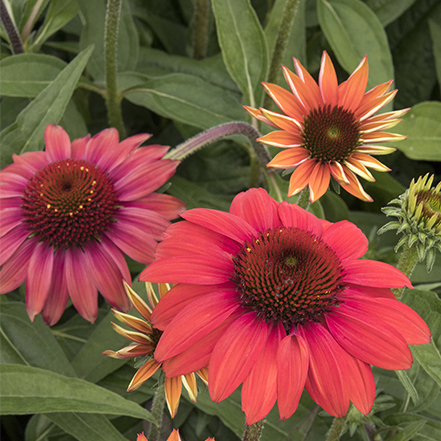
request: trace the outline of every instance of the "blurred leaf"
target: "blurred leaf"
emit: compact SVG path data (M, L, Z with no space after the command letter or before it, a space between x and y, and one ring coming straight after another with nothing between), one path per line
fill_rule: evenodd
M1 324L0 325L0 363L5 364L20 364L38 367L71 377L75 377L75 372L59 345L53 336L49 328L43 321L41 316L37 316L32 323L28 317L24 303L14 302L2 304L0 311Z
M348 73L352 73L367 53L369 60L369 72L368 89L387 81L394 77L394 70L386 34L379 20L369 7L359 0L318 0L318 13L320 25L340 64Z
M377 16L383 26L385 27L394 21L404 13L408 8L414 4L416 0L365 0L365 2L369 7Z
M75 412L120 415L124 415L153 421L153 418L149 412L133 402L124 399L118 395L103 388L81 379L68 377L43 369L15 364L1 365L0 377L2 386L1 391L1 413L5 415L15 414L19 415L37 413L66 412Z
M400 133L407 135L407 139L396 144L397 148L402 151L407 157L417 160L441 161L441 102L424 102L416 105L403 117L403 121L400 124Z
M95 48L94 52L87 66L87 71L94 77L95 81L103 83L105 78L105 67L104 36L106 9L106 4L105 0L78 0L80 11L85 22L80 37L80 48L85 48L94 43ZM134 70L138 60L139 42L135 24L130 10L129 1L122 1L121 14L118 33L118 48L117 46L118 71L123 72L129 70Z
M12 153L20 154L25 152L38 150L42 145L45 127L50 123L58 123L63 115L78 81L93 50L93 47L89 47L82 52L70 63L64 68L52 83L48 86L19 114L15 123L0 132L1 166L9 164L12 160Z
M78 4L77 0L51 0L43 25L39 29L37 34L32 44L33 50L38 50L47 39L75 17L78 11Z
M425 424L426 422L427 421L424 420L420 421L415 421L415 422L408 425L396 435L390 438L388 438L388 441L408 441L412 439L422 428Z
M79 111L74 101L70 100L62 117L59 123L67 132L71 140L73 140L87 135L89 132L83 117Z
M122 366L128 360L119 360L103 355L103 351L110 349L114 350L118 350L130 343L130 341L114 331L111 325L112 320L117 321L110 311L99 324L95 326L94 330L88 339L86 343L72 361L72 365L76 372L79 378L95 383Z
M325 215L326 220L333 222L337 222L343 220L349 219L349 210L346 204L340 196L335 193L331 191L327 191L320 199Z
M420 415L410 414L393 414L386 417L384 421L387 424L393 426L397 426L403 429L411 424L421 423L421 422L425 421L425 423L417 434L414 435L412 439L414 441L439 441L441 438L441 422L432 420Z
M41 54L19 54L0 61L0 67L1 71L0 82L1 93L3 96L20 97L35 97L54 80L61 71L66 67L66 63L57 57Z
M104 415L98 415L82 413L65 413L56 412L52 413L47 413L45 416L59 427L79 441L128 441L113 425Z
M6 128L14 123L18 115L31 101L29 98L19 98L3 96L0 101L0 119L1 123L0 126L0 130Z
M417 405L420 401L418 393L413 383L409 377L406 371L401 370L397 370L396 373L401 383L404 387L411 398L414 404Z
M242 92L244 96L243 102L253 107L259 106L263 95L262 81L266 79L268 68L268 50L264 33L254 10L251 5L249 0L212 0L212 7L215 18L218 37L224 60L225 65L231 76Z
M429 19L428 24L429 22L429 27L432 40L433 48L433 54L434 56L437 75L438 80L438 84L441 85L441 24L434 20Z
M33 13L35 14L34 8L40 0L28 0L24 2L24 6L22 14L20 18L20 23L18 27L21 33L25 25ZM50 0L43 0L32 22L35 23L38 19L47 6Z
M172 74L153 79L133 89L126 91L125 98L135 104L146 107L160 115L166 117L204 129L220 124L235 120L243 120L246 113L229 91L211 84L197 77L185 74Z

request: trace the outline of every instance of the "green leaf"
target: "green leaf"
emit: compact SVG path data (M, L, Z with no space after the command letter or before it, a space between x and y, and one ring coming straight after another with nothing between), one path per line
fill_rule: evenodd
M128 441L113 425L104 415L98 415L82 413L65 413L55 412L46 414L46 417L66 432L79 441Z
M403 429L411 424L420 423L425 420L425 423L419 431L419 432L414 435L412 439L414 441L439 441L441 438L441 422L432 420L420 415L412 414L406 413L408 414L396 414L388 415L383 421L388 425L397 426Z
M253 107L259 106L263 95L262 81L266 79L268 68L268 51L266 39L256 14L249 0L212 0L212 7L215 18L218 37L226 68L244 95L244 103Z
M3 130L0 134L1 166L9 164L12 160L11 156L14 152L20 154L25 152L38 150L42 146L44 131L47 125L51 123L58 123L62 117L72 95L78 81L93 50L93 47L89 47L82 52L70 63L65 67L51 84L47 87L19 114L15 123Z
M377 16L383 26L385 27L394 21L404 13L408 8L414 4L416 0L365 0L365 2L372 10Z
M369 7L360 0L318 0L318 14L320 25L340 64L348 73L352 73L360 62L364 55L368 54L369 62L369 72L368 89L390 80L394 75L393 65L386 34L379 20Z
M395 371L401 383L404 387L415 405L419 403L419 396L417 391L413 383L409 377L406 371L400 370L396 371Z
M213 126L235 120L244 120L246 115L240 104L236 101L230 92L222 88L213 85L195 76L183 74L172 74L153 79L136 88L126 91L125 98L135 104L146 107L162 116L170 118L203 129L207 129Z
M3 96L20 97L35 97L49 85L66 66L66 63L57 57L41 54L20 54L14 56L8 57L0 62L0 67L1 71L0 82L1 93Z
M5 415L14 414L18 415L38 413L65 412L75 412L130 416L134 418L139 418L153 421L152 414L137 404L123 398L117 394L80 379L67 377L50 371L28 366L13 364L1 365L0 377L2 386L1 391L1 413Z
M33 50L38 50L45 41L52 35L60 29L75 17L78 11L78 4L77 0L52 0L51 2L43 24L40 28L32 45Z
M80 41L80 48L85 48L94 43L95 48L94 52L87 66L87 71L94 77L95 81L104 82L105 76L105 64L104 39L106 8L106 4L105 0L78 0L79 5L82 17L85 22L81 32ZM123 1L122 4L118 35L118 45L117 49L118 71L123 72L127 70L134 70L138 60L139 44L138 35L128 1Z
M424 420L420 421L416 421L408 425L402 430L397 434L391 438L388 438L388 441L408 441L412 439L422 428L425 424L426 422L427 421Z
M429 19L428 21L433 47L433 52L434 56L437 75L438 80L438 84L441 85L441 27L440 23L434 20Z
M441 102L424 102L414 106L404 117L399 127L401 133L407 136L407 139L396 144L396 147L411 159L433 161L441 161Z
M51 333L50 328L46 326L41 317L37 316L33 323L31 322L26 312L24 303L14 302L2 304L0 312L0 363L5 364L15 363L31 366L39 367L71 377L75 377L75 372L60 346Z
M99 381L109 374L121 367L128 360L117 360L103 355L103 351L110 349L117 351L131 342L114 331L111 325L111 321L115 319L113 314L109 312L93 331L86 343L72 361L72 365L79 377L88 381L95 383Z

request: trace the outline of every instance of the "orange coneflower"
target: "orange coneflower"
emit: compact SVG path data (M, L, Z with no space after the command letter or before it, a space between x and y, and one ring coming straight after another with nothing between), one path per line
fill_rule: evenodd
M406 136L382 131L396 125L402 120L398 118L405 114L409 109L373 115L392 100L398 90L390 91L392 80L377 86L365 93L368 77L368 63L366 55L348 80L338 85L335 70L328 54L324 52L322 58L318 85L298 60L293 58L297 76L283 65L283 73L292 93L275 84L262 83L266 90L284 114L263 109L245 108L252 116L280 130L272 132L258 139L261 143L286 149L276 155L267 166L284 169L295 169L290 179L288 196L295 195L309 185L311 203L317 200L327 191L331 175L348 192L364 201L372 201L371 197L366 193L358 179L357 175L369 181L375 181L368 168L379 171L391 170L370 155L386 155L393 152L395 148L372 145L374 143L403 140Z

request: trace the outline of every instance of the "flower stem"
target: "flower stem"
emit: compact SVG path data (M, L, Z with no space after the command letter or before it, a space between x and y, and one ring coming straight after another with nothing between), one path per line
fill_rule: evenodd
M4 0L0 0L0 13L1 21L3 24L9 39L11 45L12 53L16 55L24 52L22 43L19 34L11 17L3 1Z
M165 403L165 387L163 382L158 385L153 400L151 411L153 416L157 422L157 426L151 423L148 438L149 441L158 441L161 432L163 416L164 409Z
M346 421L347 415L346 416L339 418L335 418L328 433L328 435L326 441L337 441L339 440Z
M404 248L400 256L398 263L397 268L401 271L408 277L410 277L418 261L418 254L416 246L410 248L406 242ZM405 289L405 287L402 288L392 289L392 291L397 299L399 301Z
M307 185L300 193L299 198L297 204L297 205L306 210L309 208L310 204L309 196L310 196L309 188Z
M108 0L107 5L105 27L105 47L106 87L106 103L109 125L117 129L121 138L126 138L125 129L123 123L121 109L121 98L117 92L117 48L119 25L121 10L122 0Z
M209 0L196 0L196 6L194 27L193 38L193 58L198 59L203 59L207 56L208 36L209 10Z
M243 436L243 441L259 441L259 440L261 436L264 425L264 420L261 420L251 425L247 426Z
M285 53L294 20L300 6L301 0L286 0L286 2L280 25L273 54L269 71L267 82L272 83L276 82L281 63ZM268 108L272 103L272 98L268 95L266 95L264 101L263 107Z

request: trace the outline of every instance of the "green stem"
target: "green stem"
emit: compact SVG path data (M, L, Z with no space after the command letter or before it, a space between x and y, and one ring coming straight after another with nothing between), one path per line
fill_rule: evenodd
M10 42L13 55L14 54L18 54L23 53L23 46L21 41L20 36L12 19L7 8L2 0L0 0L0 17Z
M347 415L341 418L335 418L328 433L328 435L326 441L338 441L340 438L346 421Z
M151 411L152 415L157 422L157 426L151 423L150 428L150 432L147 437L149 441L158 441L161 432L163 416L164 409L166 400L164 383L163 382L158 385L153 400Z
M209 0L197 0L196 3L195 18L193 36L193 58L198 59L205 59L207 54L208 40L209 9Z
M410 277L418 261L418 254L416 246L410 248L406 242L404 248L400 256L398 263L397 268L401 271L408 277ZM399 301L405 289L405 287L401 288L391 290Z
M309 187L307 186L300 192L299 197L297 204L297 205L306 210L309 208L310 204L309 195L310 197Z
M108 0L107 5L105 27L105 51L106 83L106 103L109 125L118 129L121 140L126 137L125 130L122 118L121 107L121 98L118 94L117 89L117 48L119 25L121 10L122 0Z
M247 426L243 436L243 441L259 441L259 440L261 436L264 425L264 420L261 420L251 425Z
M285 54L294 19L299 9L300 4L302 0L286 0L286 2L279 29L273 54L269 71L267 82L272 83L276 82L282 61ZM272 104L272 98L268 95L266 95L264 101L263 108L269 108Z

